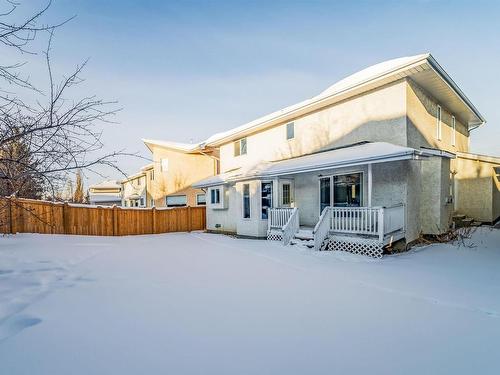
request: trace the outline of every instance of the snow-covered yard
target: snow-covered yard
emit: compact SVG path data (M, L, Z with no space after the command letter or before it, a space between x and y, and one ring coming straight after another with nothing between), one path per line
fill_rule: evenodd
M224 236L199 233L127 237L98 237L27 235L0 238L0 374L335 374L500 374L500 229L481 228L473 237L474 248L434 245L378 260L332 252L315 252L283 247L279 244L255 240L239 240Z

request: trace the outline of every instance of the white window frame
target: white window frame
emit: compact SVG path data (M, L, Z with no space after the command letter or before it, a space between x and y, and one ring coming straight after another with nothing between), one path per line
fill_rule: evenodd
M247 137L244 137L234 142L233 143L233 151L234 157L245 155L248 153L248 142ZM242 143L245 142L245 151L243 154L242 149ZM237 146L238 148L235 147ZM237 151L238 149L238 153Z
M251 201L252 200L250 188L250 184L248 183L243 183L241 189L242 189L241 193L242 201L242 212L241 210L243 220L251 220L252 216ZM248 201L249 207L248 205L249 216L245 218L245 193L244 195L245 186L248 186Z
M295 126L294 122L290 122L285 125L285 136L287 141L291 140L295 138ZM289 126L291 126L292 131L291 129L292 136L290 138L289 135Z
M259 204L260 220L266 221L269 219L266 219L262 218L262 185L266 183L270 183L271 185L271 200L270 204L271 204L269 208L273 208L274 206L274 193L275 185L273 181L271 180L263 180L261 181L260 182L260 187Z
M155 207L155 201L153 197L152 199L151 197L150 202L151 207Z
M206 206L212 209L222 209L226 208L225 205L225 191L224 186L220 185L218 186L214 186L209 188L208 191L208 200ZM212 203L212 191L219 191L219 202L216 202Z
M361 200L360 207L366 207L366 202L371 201L371 198L365 196L368 194L370 194L370 192L365 193L365 188L368 181L364 179L366 174L364 170L356 170L355 170L325 175L321 175L318 179L318 207L317 205L318 212L321 211L321 202L320 196L321 192L321 178L330 178L330 207L334 207L334 177L337 176L353 174L361 174ZM320 216L321 212L317 215Z
M454 115L453 114L451 119L452 123L452 137L451 142L452 146L456 146L456 119Z
M206 206L207 204L207 194L203 193L197 193L196 196L196 205L199 206ZM205 201L204 204L200 204L198 198L199 196L203 196L205 197Z
M437 105L437 111L436 115L437 127L436 136L438 140L441 140L442 138L442 107L439 105Z

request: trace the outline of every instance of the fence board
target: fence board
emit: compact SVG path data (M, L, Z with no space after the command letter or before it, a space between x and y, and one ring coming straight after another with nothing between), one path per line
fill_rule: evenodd
M107 236L136 235L158 233L177 232L206 229L206 207L188 207L165 209L160 208L154 209L110 207L81 205L25 199L5 198L0 198L0 233L32 233L90 235Z

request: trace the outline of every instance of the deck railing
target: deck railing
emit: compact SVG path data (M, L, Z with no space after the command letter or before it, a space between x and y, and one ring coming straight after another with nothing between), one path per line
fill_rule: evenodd
M313 231L315 246L315 250L319 250L323 242L329 233L345 234L352 235L362 235L377 238L380 243L384 243L384 238L389 234L399 231L404 231L405 227L405 208L404 204L398 204L390 207L328 207L324 209L321 216Z
M298 210L297 208L293 208L293 210L287 222L283 227L283 243L284 245L288 245L291 241L293 237L299 230L299 219Z
M291 217L293 213L296 208L268 208L268 229L274 229L283 228Z

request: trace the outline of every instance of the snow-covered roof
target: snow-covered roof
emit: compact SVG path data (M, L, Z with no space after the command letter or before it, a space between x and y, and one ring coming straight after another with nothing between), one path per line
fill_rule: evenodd
M353 74L332 85L318 95L274 112L247 123L224 132L217 133L203 141L195 144L191 144L154 140L142 140L147 144L154 144L186 152L192 152L207 145L215 147L251 133L282 122L291 121L295 118L306 114L310 112L380 86L405 77L411 77L424 88L433 93L438 100L444 104L460 117L471 129L482 124L486 121L466 96L433 57L429 52L412 56L393 59L376 64Z
M121 188L121 186L120 181L114 180L107 180L109 181L104 181L100 183L89 186L90 189L112 189Z
M150 145L156 145L162 147L171 149L188 153L193 152L200 148L201 143L186 143L166 141L158 140L146 139L142 139L142 140L148 147L148 149Z
M236 181L257 178L267 178L300 173L325 170L335 168L346 167L374 163L379 163L399 160L418 159L436 155L425 150L418 150L413 148L396 145L384 142L368 142L319 152L294 158L279 161L267 162L262 162L245 170L241 168L230 172L207 178L196 183L192 186L197 188L213 186Z

